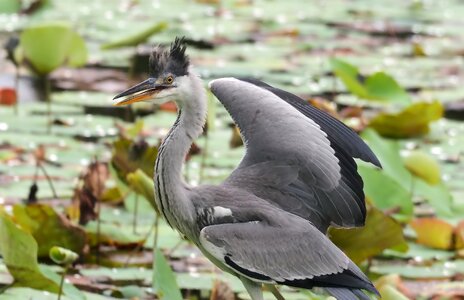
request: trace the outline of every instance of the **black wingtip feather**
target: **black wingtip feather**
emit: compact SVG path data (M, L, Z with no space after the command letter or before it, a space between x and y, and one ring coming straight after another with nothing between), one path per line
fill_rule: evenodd
M325 112L318 109L294 94L288 92L274 87L257 79L251 78L237 78L240 80L250 83L268 90L289 103L303 114L308 117L314 120L328 136L330 142L338 144L350 155L354 158L359 158L367 162L369 162L380 168L382 167L380 162L376 156L364 141L359 136L356 132L342 122Z

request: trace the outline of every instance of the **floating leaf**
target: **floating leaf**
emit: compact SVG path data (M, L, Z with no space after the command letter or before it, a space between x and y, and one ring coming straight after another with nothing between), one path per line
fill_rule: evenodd
M31 235L20 229L13 223L9 216L2 212L0 212L0 253L10 273L14 278L14 285L17 286L30 287L36 289L57 293L59 289L57 284L43 275L38 266L37 259L37 243Z
M423 152L419 151L411 151L404 157L403 161L407 169L414 175L421 178L427 182L432 185L438 184L441 180L440 168L437 161L427 154Z
M387 216L380 211L374 208L369 208L365 226L360 228L352 228L348 229L340 228L329 228L329 235L331 240L347 254L355 263L359 263L366 259L381 253L384 249L394 249L398 251L407 251L407 244L403 236L403 231L401 225L392 218Z
M78 259L78 254L68 249L67 249L60 247L55 246L51 248L49 252L49 256L55 263L59 264L63 264L67 265L72 263Z
M400 185L397 181L382 170L361 163L358 167L358 173L362 176L364 183L364 188L366 196L372 201L376 208L384 210L392 210L399 209L398 213L394 214L395 218L401 221L408 221L413 215L413 204L410 193Z
M373 128L383 136L395 138L407 138L422 135L428 133L430 129L428 124L439 119L443 116L443 105L437 101L432 102L421 102L413 104L407 107L402 111L398 113L380 113L370 121L369 126Z
M24 229L31 233L39 245L38 252L38 257L48 257L50 249L55 246L58 246L66 248L81 254L86 243L86 235L83 229L73 224L63 216L58 214L52 207L42 204L32 204L30 205L15 205L13 208L15 219Z
M160 300L181 300L183 299L174 274L171 268L163 254L160 249L156 249L155 254L153 272L153 288L155 292Z
M411 100L407 92L389 75L383 72L378 72L366 77L362 76L359 71L358 68L340 59L331 58L330 63L334 72L341 80L349 91L353 94L361 98L372 100L395 102L404 103L409 103Z
M88 235L89 244L92 246L99 244L105 244L117 246L136 246L142 244L144 241L144 236L138 235L131 232L130 229L125 230L123 227L117 224L110 224L103 221L100 225L100 232L99 243L97 239L98 226L96 221L92 221L85 225L85 228Z
M435 218L422 218L414 220L409 224L415 231L417 235L417 243L433 248L446 250L453 248L453 239L454 227L450 224L442 220Z
M162 31L167 28L167 22L157 22L149 27L135 34L128 36L122 38L105 44L101 46L101 49L106 49L104 50L126 47L136 46L147 41L149 37L153 35Z
M395 264L387 263L389 264L373 265L370 269L371 272L377 274L391 274L396 273L403 277L410 278L438 278L436 279L449 278L455 276L456 274L460 274L464 273L464 260L456 260L451 262L437 262L431 265L428 263L425 265L412 265L407 263L407 262Z
M84 40L77 33L73 31L71 27L68 23L60 22L51 22L29 27L24 30L20 37L20 46L24 57L32 66L35 72L41 75L46 75L63 65L67 64L74 67L84 65L87 59L87 51Z

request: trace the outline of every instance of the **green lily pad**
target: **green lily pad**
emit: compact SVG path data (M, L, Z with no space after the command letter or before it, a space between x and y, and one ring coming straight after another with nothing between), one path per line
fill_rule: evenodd
M72 29L69 23L50 22L29 27L23 31L20 37L20 45L23 56L32 66L35 72L41 75L45 75L66 64L75 67L85 64L87 57L87 51L84 40L76 33Z

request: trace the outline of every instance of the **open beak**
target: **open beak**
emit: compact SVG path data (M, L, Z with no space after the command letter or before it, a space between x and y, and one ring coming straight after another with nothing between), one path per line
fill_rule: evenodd
M132 103L144 101L152 98L163 89L167 86L156 84L156 83L154 78L150 78L130 88L115 96L113 99L114 100L122 98L117 102L112 105L119 106L127 105Z

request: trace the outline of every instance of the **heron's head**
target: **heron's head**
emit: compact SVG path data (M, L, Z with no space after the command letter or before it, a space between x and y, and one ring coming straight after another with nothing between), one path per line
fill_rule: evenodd
M146 80L134 86L115 96L113 100L120 100L114 105L119 106L144 101L152 101L157 104L161 104L173 100L181 100L188 89L190 85L189 62L189 58L185 53L186 47L184 42L184 38L176 38L169 49L157 45L150 56L149 63L149 78Z

